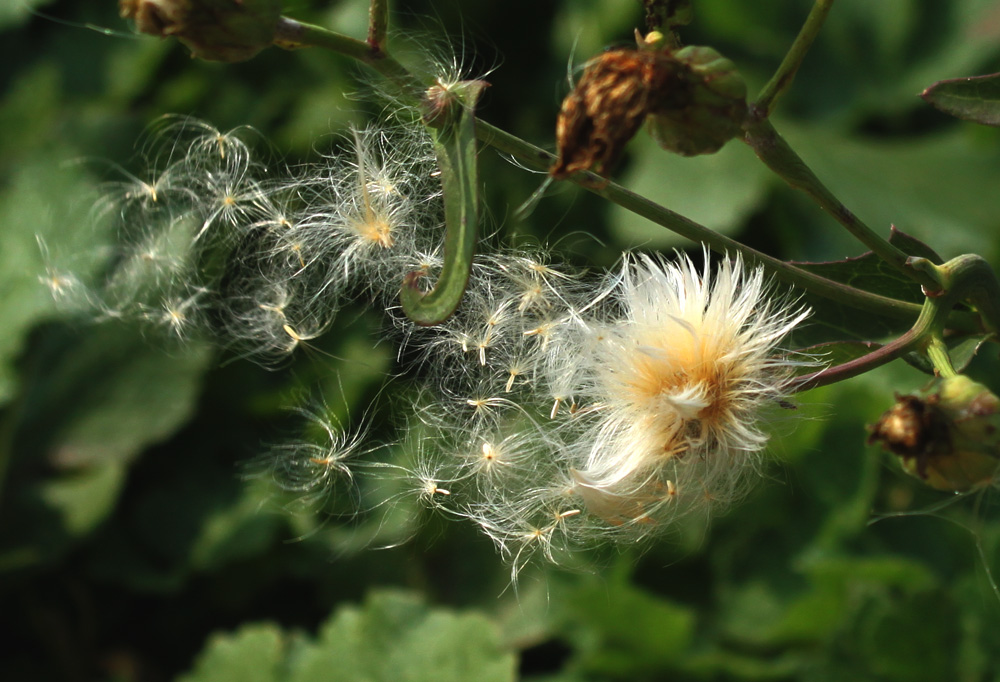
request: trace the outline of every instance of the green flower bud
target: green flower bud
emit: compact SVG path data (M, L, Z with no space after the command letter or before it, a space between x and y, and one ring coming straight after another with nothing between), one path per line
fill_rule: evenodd
M424 124L432 128L442 128L454 121L460 113L463 108L474 108L483 92L491 84L481 80L465 80L447 84L439 83L429 88L424 94L421 104L421 116Z
M263 49L273 44L278 21L281 15L281 0L119 0L120 15L124 18L134 20L137 28L140 32L161 37L175 37L192 50L193 56L208 60L234 62L250 59Z
M689 46L673 53L672 58L680 65L676 72L677 81L649 116L649 133L662 148L685 156L715 153L729 140L742 134L742 125L747 114L746 85L732 62L709 47Z
M870 443L880 441L886 449L901 457L903 469L936 489L959 492L978 488L993 482L1000 467L1000 399L986 387L963 375L937 379L923 395L897 397L897 402L871 429Z

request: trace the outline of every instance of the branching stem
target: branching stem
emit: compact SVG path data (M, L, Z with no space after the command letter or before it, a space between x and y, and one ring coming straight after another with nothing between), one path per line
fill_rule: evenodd
M577 173L569 180L686 238L707 244L712 250L721 253L740 253L749 263L763 265L783 281L820 296L862 310L896 319L913 319L921 313L920 305L875 294L827 279L748 247L634 193L615 183L588 173ZM756 121L749 132L751 147L756 143L781 170L778 175L791 175L824 205L832 207L834 215L847 222L877 254L895 264L910 276L921 277L930 292L937 286L933 279L906 265L907 255L878 236L852 215L818 180L767 121ZM378 53L367 43L316 26L282 18L276 44L289 49L312 46L324 48L364 63L391 81L403 96L416 105L425 87L404 66L384 52ZM553 155L507 132L480 120L476 124L476 134L480 141L516 158L527 167L546 171L554 161ZM968 314L952 313L951 327L970 331L979 327ZM782 145L783 149L777 152L772 150ZM830 4L831 0L816 4Z
M990 265L978 255L965 254L939 266L923 258L911 258L909 265L933 278L938 286L926 297L919 317L911 329L895 340L860 358L798 378L793 384L792 393L834 383L857 376L913 351L920 351L926 354L939 374L951 377L955 372L942 336L956 303L964 302L978 308L983 326L995 335L1000 329L1000 318L997 307L1000 300L1000 283Z
M420 85L407 70L397 61L389 57L384 50L384 41L381 49L376 49L368 42L355 39L321 27L282 17L279 21L275 36L275 45L287 49L298 49L308 47L320 47L356 60L366 64L404 90L411 90Z
M761 91L755 103L750 105L750 113L744 126L745 134L744 140L767 166L794 188L804 192L868 248L890 265L928 290L932 290L933 280L925 274L907 266L908 255L870 228L847 208L819 179L770 123L769 118L778 100L790 87L798 70L832 7L834 0L816 0L798 35L773 76Z
M920 314L920 305L871 293L833 281L785 262L749 247L634 193L618 184L593 174L575 173L570 179L587 189L692 241L704 243L718 253L740 253L749 263L763 265L783 281L820 296L854 307L871 311L897 319L912 319ZM553 155L509 133L481 121L477 130L482 142L515 157L524 165L535 170L547 170L556 159Z

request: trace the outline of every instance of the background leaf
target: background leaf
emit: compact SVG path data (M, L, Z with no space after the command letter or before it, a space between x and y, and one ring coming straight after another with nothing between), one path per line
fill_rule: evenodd
M24 22L35 13L36 10L52 3L54 0L11 0L0 7L0 30L8 29Z
M362 607L343 606L322 626L316 640L311 640L285 633L272 624L247 625L231 635L214 635L199 658L192 673L180 678L180 682L251 680L263 682L311 682L333 678L345 682L422 682L426 681L461 682L472 679L488 682L504 682L515 680L515 660L513 654L502 650L495 626L483 616L471 613L459 614L442 609L430 609L415 595L399 592L373 592Z
M746 216L760 208L775 180L747 147L736 142L725 145L718 153L687 158L664 152L643 133L632 146L633 159L621 181L629 189L723 234L732 234L740 228ZM616 243L624 248L667 249L686 243L679 236L615 205L610 213Z
M206 650L200 655L192 672L179 678L179 682L279 682L286 678L282 673L286 644L284 635L276 625L270 624L245 625L233 634L215 634L208 640Z
M941 111L961 119L987 125L996 126L1000 125L1000 73L991 75L953 79L938 82L927 88L921 95L923 99Z

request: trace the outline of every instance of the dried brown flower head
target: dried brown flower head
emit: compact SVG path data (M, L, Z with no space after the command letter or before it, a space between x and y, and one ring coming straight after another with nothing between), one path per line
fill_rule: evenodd
M650 111L659 106L660 101L669 90L668 84L675 79L675 63L665 53L633 49L616 49L604 53L589 62L574 89L564 100L557 119L556 136L559 154L556 162L549 172L553 178L562 179L577 171L590 170L605 176L619 159L626 143L634 136Z
M654 139L663 149L686 156L714 153L729 140L741 134L747 111L745 84L732 63L710 48L693 46L676 50L656 48L663 45L663 38L654 32L645 38L639 38L640 49L621 48L608 51L590 61L574 89L564 100L557 119L556 132L558 159L549 172L554 179L563 179L577 171L589 170L606 177L621 156L625 146L647 119Z
M897 396L897 402L870 429L869 443L880 442L884 448L901 458L904 470L916 476L933 488L951 491L966 491L995 482L1000 463L1000 399L986 387L962 375L936 379L924 395Z

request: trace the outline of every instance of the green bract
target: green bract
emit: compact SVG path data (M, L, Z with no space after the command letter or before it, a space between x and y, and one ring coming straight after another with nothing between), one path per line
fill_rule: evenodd
M728 141L742 134L742 124L747 114L746 85L732 62L710 47L688 46L671 55L685 68L678 69L676 77L682 82L677 97L664 97L666 105L652 112L648 118L650 134L662 148L686 156L715 153Z

